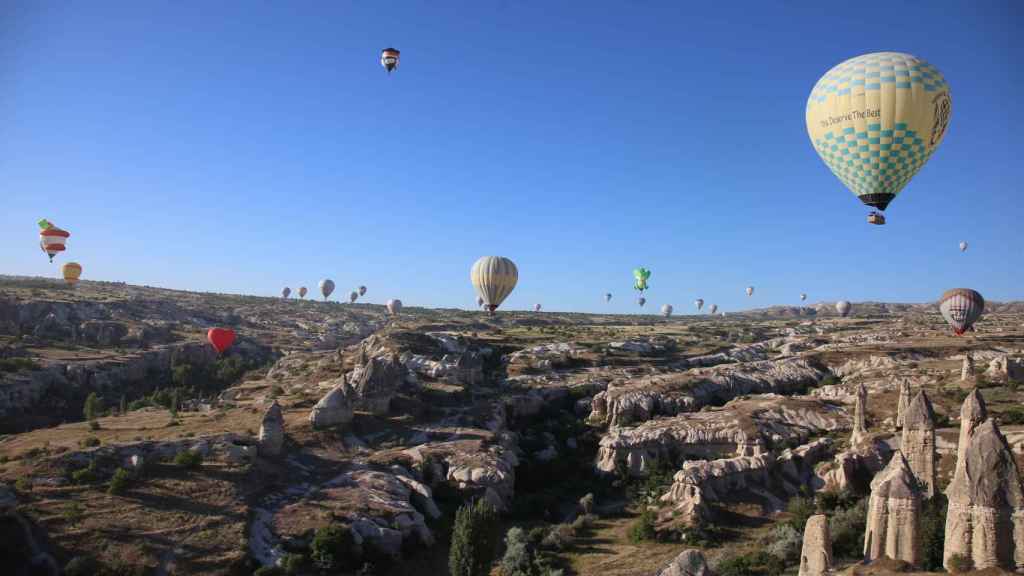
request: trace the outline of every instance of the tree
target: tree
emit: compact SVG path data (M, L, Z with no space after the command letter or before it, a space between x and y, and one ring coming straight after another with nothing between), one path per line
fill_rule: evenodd
M533 568L533 554L529 546L527 537L521 527L511 527L506 534L506 550L501 562L501 570L502 576L533 576L535 572Z
M172 418L176 419L178 417L179 397L179 389L175 388L172 393L169 409Z
M85 401L83 410L86 420L90 422L95 421L101 408L99 399L94 391L88 395Z
M498 513L490 503L483 499L478 499L473 507L474 534L476 551L474 557L474 574L478 576L487 576L495 558L496 552L500 539L500 531Z
M473 510L471 504L466 504L457 509L453 530L449 555L449 571L451 576L474 576L474 563L473 522Z
M128 409L128 405L127 403L126 396L122 394L120 401L119 413L122 417L127 413Z

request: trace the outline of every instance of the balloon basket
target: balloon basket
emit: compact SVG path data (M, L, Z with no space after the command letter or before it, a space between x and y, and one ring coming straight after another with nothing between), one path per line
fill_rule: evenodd
M884 215L877 212L873 212L868 215L867 220L868 224L880 225L884 225L886 222Z

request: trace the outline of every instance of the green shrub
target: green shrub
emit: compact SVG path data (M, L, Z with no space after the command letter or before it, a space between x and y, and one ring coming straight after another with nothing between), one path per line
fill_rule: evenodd
M466 504L457 509L449 556L449 568L451 576L486 576L494 559L498 537L498 514L491 505L481 498L473 504Z
M175 388L172 393L170 405L168 409L172 418L176 419L178 415L178 410L180 402L180 394L179 389Z
M16 490L22 493L28 493L32 491L33 485L32 480L28 477L19 477L15 482L15 486Z
M779 576L784 571L785 567L782 561L776 557L763 551L726 558L718 563L715 572L718 576Z
M645 508L638 519L629 527L628 536L631 543L638 543L655 539L656 535L655 524L656 516L654 512Z
M91 422L95 420L102 408L98 397L95 392L91 392L86 399L83 408L83 413L86 420Z
M75 556L65 565L64 572L65 576L93 576L99 572L99 564L94 558L87 556Z
M0 359L0 373L11 373L26 370L35 370L39 368L39 365L31 359L27 358L19 358L8 358Z
M787 504L786 511L791 515L787 522L792 528L801 533L806 523L808 518L816 513L815 501L811 498L798 497L791 498Z
M62 511L62 516L70 523L74 524L80 521L84 515L84 506L78 502L70 502Z
M835 385L841 384L841 379L833 374L827 374L818 382L818 386Z
M575 536L575 532L572 526L568 524L558 524L549 528L545 536L541 542L541 546L546 549L560 551L566 550L571 547Z
M835 558L857 559L862 557L867 514L867 499L863 498L850 508L834 513L829 521L833 547L833 553Z
M192 450L183 450L177 453L173 461L175 465L190 469L197 469L202 465L203 457L200 452Z
M333 524L317 530L310 546L310 557L315 565L320 569L329 571L346 570L353 570L359 567L362 554L361 547L357 545L351 530L348 526L340 524Z
M821 513L830 514L838 510L846 510L856 505L859 499L859 497L849 490L838 491L832 490L819 492L816 496L816 506Z
M120 399L119 410L119 415L123 416L127 413L128 409L128 405L127 400L125 395L122 395Z
M99 430L101 426L100 425L98 421L94 420L90 420L88 423L90 430L94 431Z
M945 541L945 528L948 503L945 495L938 492L932 498L924 502L921 513L919 527L922 552L921 567L928 571L940 571L943 567L943 557Z
M171 380L175 387L189 387L193 385L193 376L194 370L191 364L184 363L176 365L172 368L172 375Z
M500 563L502 576L535 576L534 555L523 529L518 527L513 527L508 530L505 538L506 548L505 553Z
M71 473L71 479L76 484L86 484L94 482L97 480L97 471L96 462L92 461L87 467L76 470Z
M999 420L1002 425L1017 425L1024 424L1024 408L1012 406L1005 410L1000 414L997 415Z
M798 531L788 524L778 524L773 529L763 543L763 548L765 552L781 560L785 565L790 566L798 563L802 545L802 534Z
M276 566L262 566L256 570L253 574L253 576L287 576L287 572L283 568Z
M78 441L81 448L87 448L96 447L101 445L100 439L94 436L89 436Z
M115 495L122 494L127 488L130 482L130 474L123 468L118 468L113 475L109 483L108 490L108 494Z
M973 561L971 558L961 554L953 554L949 560L949 567L951 572L956 573L963 573L973 570Z

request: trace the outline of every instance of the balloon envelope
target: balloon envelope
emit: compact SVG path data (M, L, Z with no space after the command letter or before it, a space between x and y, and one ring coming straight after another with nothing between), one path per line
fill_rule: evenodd
M648 288L648 280L651 275L651 271L641 267L633 270L634 280L634 289L640 291L641 293Z
M672 315L673 309L672 305L666 304L662 306L661 311L663 315L663 316L668 317Z
M43 219L38 222L40 229L40 245L43 251L48 255L51 263L54 256L66 249L66 241L70 234L68 231L56 227L52 222Z
M358 286L358 290L359 296L364 296L367 291L367 287L364 285Z
M951 102L949 86L940 72L929 63L909 54L890 52L880 52L859 56L840 63L825 74L814 87L807 102L805 118L808 134L817 153L838 179L866 205L884 210L929 159L945 137L951 113Z
M534 309L535 312L539 312L542 308L541 304L537 303L539 304L535 304Z
M304 298L308 291L306 287L304 286L303 286L299 288L298 293L298 294L300 298Z
M805 301L807 298L807 294L805 293L801 293L800 298L801 301Z
M754 291L754 287L752 286L750 286L746 288L746 293L749 297L750 296L752 295Z
M840 316L844 317L848 316L852 308L851 303L847 301L843 300L836 303L836 309Z
M234 331L230 329L220 328L213 328L208 331L207 336L208 341L219 354L223 354L233 343L236 336Z
M281 294L284 299L288 298L291 293L291 289L288 287L286 287L282 289Z
M334 290L335 288L335 284L332 280L328 279L324 279L319 282L319 288L324 299L327 299Z
M387 301L386 306L388 311L391 315L395 315L399 314L401 310L403 305L400 299L391 299Z
M704 304L704 300L700 298L695 301L695 304L699 312L701 310Z
M985 302L981 294L974 290L963 288L957 288L946 291L940 299L939 306L941 314L957 335L961 335L967 330L972 328L974 324L981 316L984 310Z
M717 312L718 308L719 307L715 304L712 304L710 308L710 314L714 314Z
M647 300L643 297L639 297L637 301L640 306L642 307L645 305L646 301Z
M965 241L961 241L959 244L960 251L963 252L968 248L968 243Z
M82 271L82 266L75 262L69 262L64 264L61 269L63 278L67 284L73 286L79 281Z
M350 303L354 303L357 299L359 295L357 291L351 291L349 295L349 297Z
M612 294L610 293L606 293L605 296L605 301L608 302L612 299Z
M471 268L471 282L479 297L484 300L483 306L492 313L501 304L513 290L518 280L518 271L516 265L508 258L497 256L488 256L478 259Z

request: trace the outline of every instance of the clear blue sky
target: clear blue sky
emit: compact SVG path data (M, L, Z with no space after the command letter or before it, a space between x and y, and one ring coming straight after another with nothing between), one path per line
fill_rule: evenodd
M520 267L520 283L503 307L524 309L540 301L547 310L633 312L631 269L640 265L653 269L647 312L666 302L687 313L698 296L727 310L797 302L801 291L818 300L930 301L955 285L976 288L991 300L1021 299L1024 205L1021 160L1024 2L753 2L597 1L27 2L0 1L0 274L56 275L61 262L79 261L88 278L198 290L270 295L331 276L341 293L365 283L371 303L398 296L408 305L473 307L468 268L479 255L506 255ZM824 167L808 140L804 120L805 99L816 80L832 66L854 55L885 50L909 52L936 64L952 86L953 115L944 144L889 209L886 227L865 224L866 208ZM72 232L67 252L50 265L38 248L36 220L44 216ZM378 63L380 49L391 44L402 51L401 68L389 78ZM962 238L972 244L965 255L956 248ZM754 299L742 293L748 283L757 286Z

